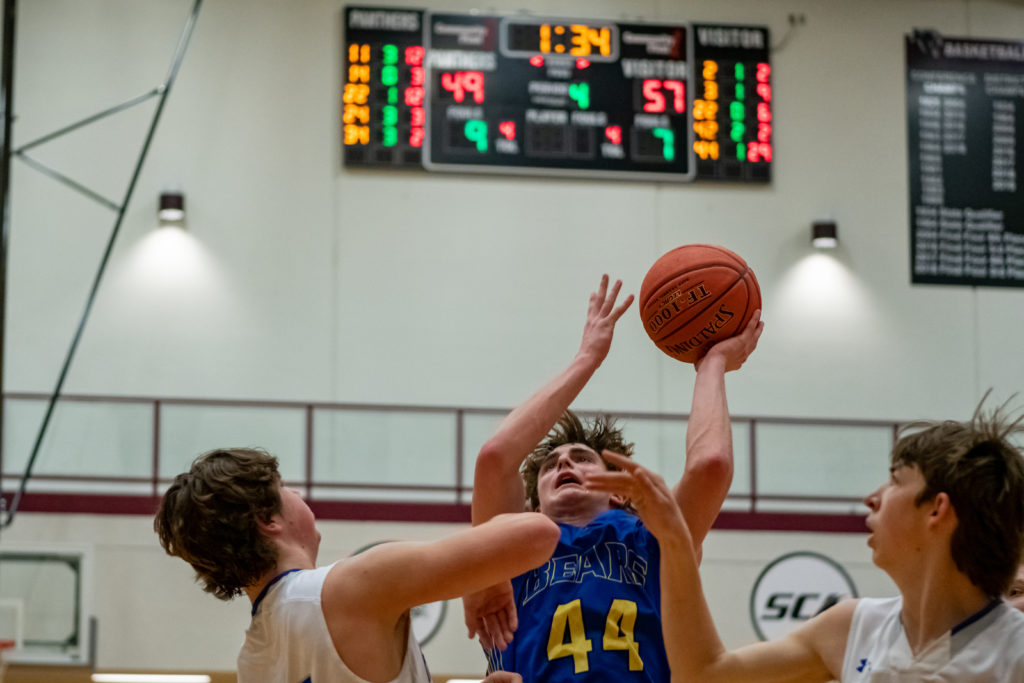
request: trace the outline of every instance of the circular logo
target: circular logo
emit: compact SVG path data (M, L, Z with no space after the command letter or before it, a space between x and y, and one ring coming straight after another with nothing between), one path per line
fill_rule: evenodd
M771 562L761 573L754 585L750 599L750 614L755 631L761 640L769 640L781 637L791 632L814 616L843 599L858 596L854 582L840 565L824 555L807 551L800 551L784 555Z

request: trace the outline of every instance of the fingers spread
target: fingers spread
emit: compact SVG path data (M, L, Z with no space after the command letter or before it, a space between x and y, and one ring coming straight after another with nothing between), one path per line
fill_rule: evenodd
M624 312L628 309L634 300L634 295L630 294L611 314L612 318L616 321L621 317Z
M608 315L611 311L615 301L617 298L621 288L622 284L621 280L616 280L610 291L605 297L601 311L603 315Z

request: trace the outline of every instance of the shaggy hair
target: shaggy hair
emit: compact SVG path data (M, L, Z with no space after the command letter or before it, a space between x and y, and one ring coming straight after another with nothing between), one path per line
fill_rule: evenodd
M192 566L204 590L223 600L228 600L241 593L276 565L277 551L260 531L258 522L266 522L281 511L280 482L277 459L260 449L232 448L211 451L197 457L188 472L178 475L163 497L154 522L161 545L169 555L180 557Z
M1024 432L1024 414L1012 419L1006 417L1006 403L987 414L983 411L984 397L969 421L916 422L905 426L902 431L917 430L901 437L894 447L891 460L893 466L917 466L927 483L916 502L920 504L933 500L940 491L947 494L957 515L958 525L951 539L951 554L958 569L967 575L972 582L990 596L998 596L1008 589L1014 577L1024 549L1024 459L1020 449L1011 442L1012 435Z
M521 472L526 488L527 499L530 509L535 510L539 508L537 481L541 467L555 449L566 444L579 443L589 447L599 454L605 449L632 457L634 444L625 442L622 432L613 418L607 415L600 415L585 423L572 411L567 410L545 438L526 459L521 467ZM606 464L609 469L618 469L610 465Z

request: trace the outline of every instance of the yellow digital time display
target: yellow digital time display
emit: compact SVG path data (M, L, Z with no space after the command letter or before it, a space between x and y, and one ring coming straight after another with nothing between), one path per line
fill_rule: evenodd
M616 59L617 35L617 27L613 24L596 24L537 20L539 21L505 21L504 49L508 54L531 55L561 55L574 58L584 58L595 61L610 61Z

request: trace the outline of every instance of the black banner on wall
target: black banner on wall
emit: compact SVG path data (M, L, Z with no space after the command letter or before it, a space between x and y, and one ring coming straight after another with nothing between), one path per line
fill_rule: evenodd
M1024 194L1021 141L1024 130L1024 43L943 37L933 32L918 32L906 37L906 80L911 250L911 279L912 283L1024 286Z

